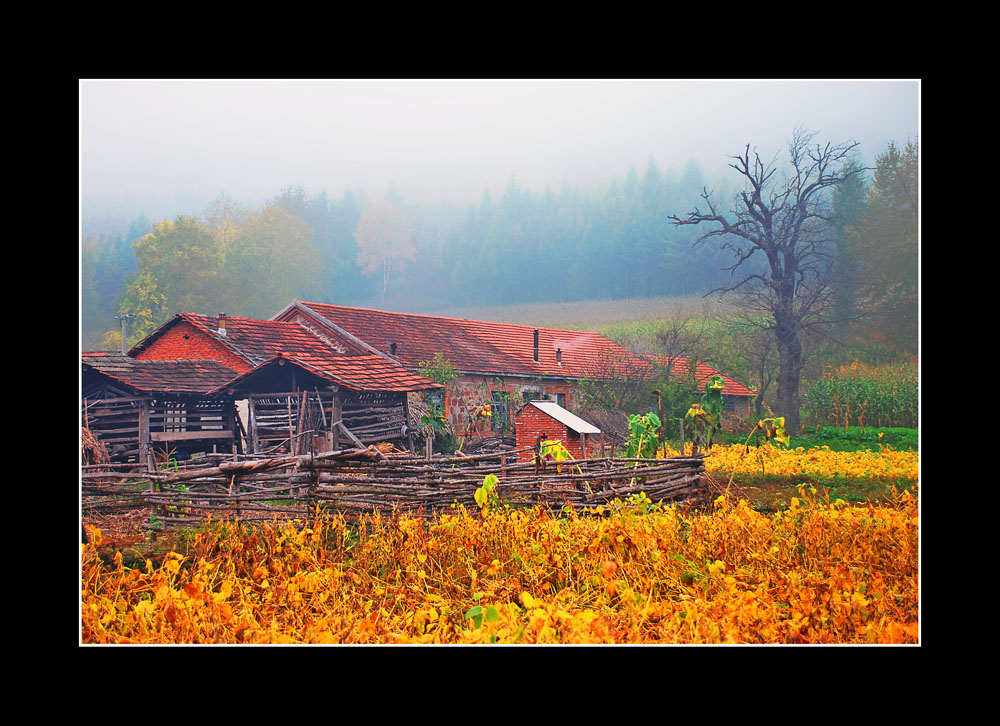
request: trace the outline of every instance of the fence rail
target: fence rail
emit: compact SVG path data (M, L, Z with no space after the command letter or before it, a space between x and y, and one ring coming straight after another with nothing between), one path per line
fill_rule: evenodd
M598 458L557 462L516 462L517 451L470 456L438 457L429 460L407 455L386 455L373 446L308 455L270 457L213 455L181 467L151 472L142 468L92 464L81 468L83 511L104 514L147 508L147 527L158 529L195 525L207 518L231 517L246 521L269 520L277 516L305 516L319 505L349 515L400 510L431 516L450 510L453 504L475 510L475 491L489 473L499 478L495 491L500 499L516 507L540 505L581 509L642 492L652 501L702 500L707 494L703 456L692 456L655 459Z

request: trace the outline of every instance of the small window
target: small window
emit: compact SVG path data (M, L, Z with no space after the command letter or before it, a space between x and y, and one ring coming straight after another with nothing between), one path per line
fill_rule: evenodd
M723 395L725 411L729 412L733 412L735 409L735 397Z
M566 408L566 393L556 393L555 396L555 400L557 404L561 407Z
M510 412L510 399L508 391L491 391L492 411L491 431L505 433L511 429Z

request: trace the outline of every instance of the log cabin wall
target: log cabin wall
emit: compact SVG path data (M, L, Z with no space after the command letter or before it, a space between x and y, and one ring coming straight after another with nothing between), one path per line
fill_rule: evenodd
M150 457L159 454L166 456L179 451L220 451L242 453L242 445L235 431L235 414L233 400L191 397L118 396L94 400L84 399L82 409L83 422L91 433L106 446L113 461L147 463Z
M405 393L372 391L363 392L341 389L336 393L318 390L249 394L248 399L250 450L255 453L288 453L297 455L313 452L317 453L346 444L356 443L352 436L364 445L403 438L406 424L407 408Z

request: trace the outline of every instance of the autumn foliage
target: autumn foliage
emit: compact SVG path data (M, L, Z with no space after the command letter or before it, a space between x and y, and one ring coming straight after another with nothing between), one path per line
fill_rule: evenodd
M255 526L225 522L210 524L160 563L131 568L123 564L121 553L101 559L90 544L82 546L82 643L461 643L699 643L703 644L850 643L918 643L918 519L916 498L907 490L886 506L856 506L816 499L805 490L788 508L769 516L720 496L709 513L653 504L641 497L584 513L492 508L473 514L460 509L429 521L407 516L370 516L349 524L342 517L317 514L311 521Z
M708 473L724 481L731 475L760 475L763 471L771 479L783 478L798 481L823 481L838 477L850 480L896 483L902 488L916 485L919 478L919 453L914 451L898 451L886 446L877 451L868 450L853 452L833 451L828 446L806 449L801 447L786 449L768 445L758 447L735 444L726 446L713 446L707 453L705 464ZM679 451L667 446L666 456L680 455ZM690 453L690 445L684 450Z

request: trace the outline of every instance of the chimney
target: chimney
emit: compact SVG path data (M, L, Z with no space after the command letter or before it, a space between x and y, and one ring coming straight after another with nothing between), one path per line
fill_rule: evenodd
M218 320L218 334L222 336L227 336L226 325L226 315L223 311L223 313L219 313Z
M539 329L534 329L534 345L533 360L538 363L539 357Z
M126 330L126 321L134 316L128 314L124 314L117 316L121 323L121 352L123 355L127 355Z
M396 356L397 348L397 343L393 341L390 345L390 355L394 357Z
M561 348L557 348L556 355L556 360L557 366L561 366L562 365L561 358Z

